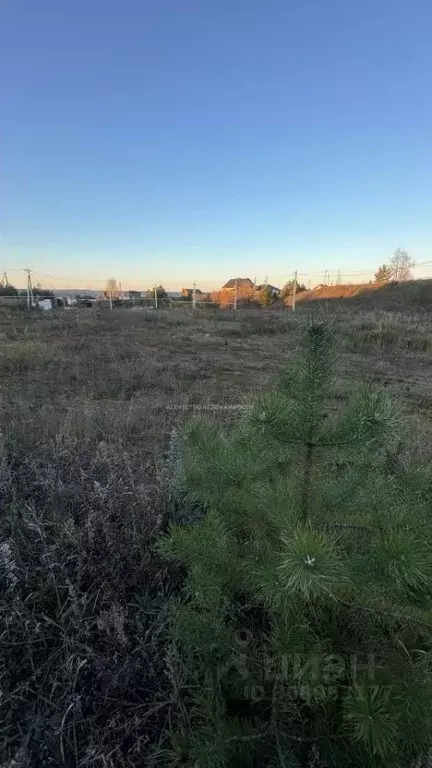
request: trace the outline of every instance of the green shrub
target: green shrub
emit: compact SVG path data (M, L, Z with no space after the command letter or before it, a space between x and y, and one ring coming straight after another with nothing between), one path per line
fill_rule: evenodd
M399 454L401 424L394 404L382 392L362 387L341 413L331 392L335 369L335 347L331 329L315 321L307 328L305 348L282 376L278 386L259 397L243 421L226 434L198 421L191 422L181 436L173 488L194 522L173 526L161 545L163 552L187 568L183 598L172 602L170 663L181 721L172 738L172 763L190 766L375 766L408 766L428 751L432 738L432 647L431 470L405 463Z

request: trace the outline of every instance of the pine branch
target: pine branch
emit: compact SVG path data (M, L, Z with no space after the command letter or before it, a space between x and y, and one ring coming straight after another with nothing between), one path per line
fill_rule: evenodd
M327 529L344 529L363 530L373 532L378 532L379 528L359 524L349 523L322 523L319 527Z
M428 629L432 629L432 614L426 611L422 611L419 609L406 607L405 611L401 610L397 611L385 607L385 604L376 605L354 602L345 601L337 597L336 600L351 610L357 610L374 614L393 619L396 621L403 621L407 624L413 623Z

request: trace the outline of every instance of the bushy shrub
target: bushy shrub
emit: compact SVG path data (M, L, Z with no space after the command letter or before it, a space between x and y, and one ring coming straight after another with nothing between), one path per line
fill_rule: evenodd
M315 321L307 327L305 347L285 371L278 386L259 397L243 421L228 432L216 431L204 422L192 421L182 434L176 473L176 497L205 513L189 525L173 525L162 544L163 552L187 569L183 596L171 605L171 661L181 722L172 737L173 764L214 768L221 766L345 766L408 766L429 750L432 738L432 646L431 473L429 467L413 466L400 455L401 422L395 405L381 392L362 386L341 413L332 397L336 351L331 329Z

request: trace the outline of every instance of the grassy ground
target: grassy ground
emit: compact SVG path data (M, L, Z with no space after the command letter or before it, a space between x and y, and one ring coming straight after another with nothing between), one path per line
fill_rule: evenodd
M190 311L62 311L33 316L0 308L0 588L0 764L9 768L28 765L121 766L162 764L164 757L163 737L175 715L175 699L165 641L167 596L177 589L181 578L154 553L154 541L170 511L163 491L170 431L192 412L203 408L210 419L227 422L240 417L243 407L276 375L282 360L290 356L298 343L299 328L312 310L330 314L337 319L343 368L339 397L358 379L372 380L394 391L415 432L420 453L430 453L432 402L430 359L432 348L432 316L422 308L386 311L346 302L332 309L301 306L295 316L288 310L207 311L193 315Z

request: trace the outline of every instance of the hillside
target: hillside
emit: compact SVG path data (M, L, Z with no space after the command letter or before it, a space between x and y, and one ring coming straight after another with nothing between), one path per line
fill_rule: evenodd
M405 307L428 308L432 307L432 279L412 281L404 283L372 283L356 285L344 285L326 286L297 294L296 299L297 304L301 302L320 301L348 301L364 306L393 309L398 309ZM292 305L292 297L288 298L287 304Z

